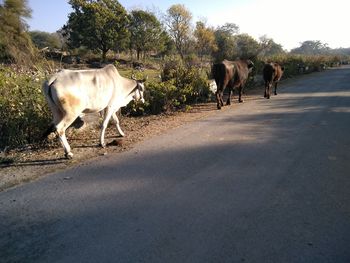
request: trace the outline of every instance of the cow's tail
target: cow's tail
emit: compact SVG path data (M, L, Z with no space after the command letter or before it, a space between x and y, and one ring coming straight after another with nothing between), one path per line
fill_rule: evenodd
M222 63L217 63L219 64L214 64L212 67L212 73L211 71L212 76L213 77L216 83L218 91L222 91L225 77L226 69L224 64Z
M46 99L49 104L55 104L53 99L52 94L51 85L52 85L54 81L50 81L50 82L46 80L43 84L42 89L44 93Z
M42 89L45 96L47 102L53 114L55 113L53 112L58 110L58 108L55 104L52 94L51 86L53 83L53 81L45 81L42 86ZM53 121L44 133L43 132L42 138L43 140L47 138L51 133L56 131L56 126Z
M270 64L268 64L264 67L263 71L263 75L264 81L268 83L272 82L274 77L276 73L276 69Z

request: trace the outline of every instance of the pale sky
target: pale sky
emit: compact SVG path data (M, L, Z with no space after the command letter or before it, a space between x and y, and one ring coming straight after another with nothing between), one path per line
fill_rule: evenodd
M197 20L204 18L207 20L207 24L215 27L229 22L238 25L240 29L240 33L246 33L258 40L261 36L265 35L288 50L299 47L301 42L308 40L319 40L323 43L327 43L331 48L350 47L349 21L350 15L350 0L233 0L229 1L225 0L194 0L182 1L163 0L165 1L149 0L145 1L139 0L120 0L119 2L129 11L136 8L140 8L165 13L168 8L174 4L183 4L193 14L193 26ZM32 19L27 20L31 30L37 30L49 32L54 32L62 27L67 21L67 15L72 11L67 1L61 0L28 0L29 7L32 9Z

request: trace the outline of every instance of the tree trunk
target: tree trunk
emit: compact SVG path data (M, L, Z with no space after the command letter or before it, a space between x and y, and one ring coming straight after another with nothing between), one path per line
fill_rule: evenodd
M109 50L110 49L103 49L102 52L102 62L106 62L106 55Z

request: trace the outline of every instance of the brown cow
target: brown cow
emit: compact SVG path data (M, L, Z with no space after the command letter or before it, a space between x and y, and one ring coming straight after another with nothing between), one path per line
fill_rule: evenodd
M274 94L277 95L277 85L283 74L284 68L285 67L278 65L280 64L273 62L269 62L271 63L266 63L263 69L263 76L265 83L265 90L264 97L268 99L270 99L270 95L273 83L275 86Z
M217 87L216 95L217 103L217 108L220 109L224 105L223 100L223 93L226 87L230 88L229 89L229 93L226 105L230 105L231 103L230 96L231 98L231 93L233 89L237 88L239 95L238 102L243 102L242 98L242 92L245 84L248 78L248 76L254 65L252 61L248 60L238 60L232 61L224 60L220 63L214 64L212 68L212 75L215 80Z

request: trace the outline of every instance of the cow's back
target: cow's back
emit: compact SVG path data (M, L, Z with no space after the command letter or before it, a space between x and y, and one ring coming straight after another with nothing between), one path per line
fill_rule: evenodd
M103 69L89 70L63 70L59 72L51 78L51 87L55 102L64 111L69 111L73 108L78 111L80 110L84 112L95 112L103 110L109 103L113 95L117 80L116 79L116 75L110 69L102 68Z
M247 81L249 73L249 68L246 61L244 60L238 60L233 62L235 69L234 81L234 85L235 87L239 86L243 84Z
M214 64L212 68L212 75L217 85L218 89L223 89L227 84L234 76L235 72L235 67L232 61L225 60L220 63Z

